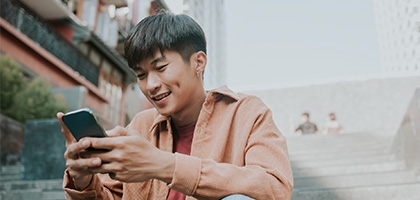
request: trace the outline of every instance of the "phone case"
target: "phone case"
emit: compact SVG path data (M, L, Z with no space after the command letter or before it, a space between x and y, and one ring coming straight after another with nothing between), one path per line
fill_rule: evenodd
M97 119L90 108L84 108L78 110L67 113L62 117L63 121L66 125L77 141L84 137L105 137L107 136L103 128L99 124Z

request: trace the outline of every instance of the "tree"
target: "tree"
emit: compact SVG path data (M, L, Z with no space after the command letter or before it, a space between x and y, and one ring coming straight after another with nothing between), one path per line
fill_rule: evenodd
M41 77L37 77L25 88L20 92L16 94L12 108L14 112L14 118L20 121L24 121L33 119L54 118L56 113L59 111L65 112L67 109L65 101L63 95L56 95L54 96L51 92L52 86L45 79Z
M51 94L52 85L46 80L40 76L35 78L28 84L17 63L13 63L10 58L6 58L6 63L3 67L3 61L1 66L2 70L0 92L1 90L2 113L10 117L22 122L33 119L54 118L56 113L59 111L65 112L68 110L64 96L59 94L55 95ZM7 77L9 74L10 78L3 79L3 77ZM3 103L5 104L4 111L3 108ZM2 101L6 99L6 103Z
M6 115L9 115L13 113L10 109L13 103L13 99L16 94L24 88L26 87L27 83L23 74L20 68L19 64L18 64L8 56L0 55L0 102L1 106L0 108L0 112Z

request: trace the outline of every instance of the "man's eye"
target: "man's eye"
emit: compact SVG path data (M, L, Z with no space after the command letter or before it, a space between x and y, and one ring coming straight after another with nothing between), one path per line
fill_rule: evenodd
M161 71L165 70L165 69L167 65L164 65L156 67L157 71Z
M137 78L141 80L145 78L145 74L143 73L141 74L137 74Z

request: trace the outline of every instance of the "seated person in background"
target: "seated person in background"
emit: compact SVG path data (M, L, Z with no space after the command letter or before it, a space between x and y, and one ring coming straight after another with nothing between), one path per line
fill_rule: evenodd
M308 134L319 133L317 126L314 123L310 122L309 113L306 112L302 114L302 118L304 122L301 124L294 130L295 132L300 131L303 133L301 134Z
M68 199L149 199L153 200L170 199L220 199L240 194L247 199L290 199L292 194L293 180L285 137L280 132L273 121L271 111L259 98L233 92L226 87L205 91L203 85L203 73L207 64L206 42L203 30L193 19L186 15L175 15L167 13L163 13L144 18L130 33L125 42L125 55L129 65L133 70L138 78L139 87L155 108L139 112L126 128L117 127L107 132L108 138L83 138L77 142L62 121L63 112L56 114L62 125L62 131L66 139L66 151L64 155L67 167L64 177L64 188ZM108 150L104 152L84 151L89 147Z
M328 117L327 121L324 125L322 131L323 134L339 134L343 133L343 128L341 124L336 120L336 115L334 113L330 113Z

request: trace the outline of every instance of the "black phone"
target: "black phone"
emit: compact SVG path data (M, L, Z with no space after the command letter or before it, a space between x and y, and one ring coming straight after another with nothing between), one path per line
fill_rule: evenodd
M63 121L66 125L77 141L84 137L107 137L107 134L99 123L97 118L96 117L93 113L91 109L87 108L83 108L78 110L72 111L65 114L62 118Z

